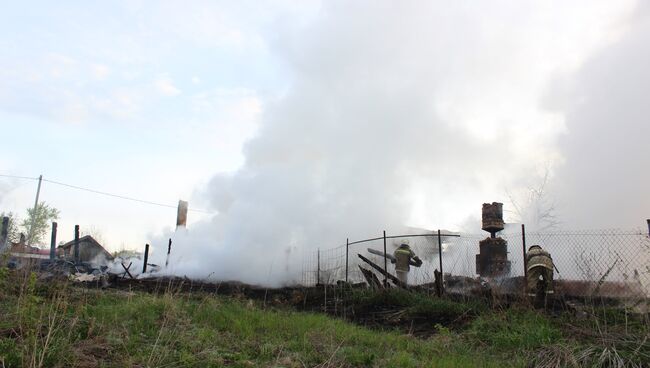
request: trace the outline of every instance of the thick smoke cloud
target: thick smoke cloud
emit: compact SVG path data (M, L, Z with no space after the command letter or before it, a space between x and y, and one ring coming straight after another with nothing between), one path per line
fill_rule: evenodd
M562 9L533 2L494 4L472 7L458 3L372 2L365 4L361 2L328 2L317 21L305 29L279 31L271 47L283 60L292 77L290 89L278 101L266 105L260 131L245 147L246 162L239 171L214 177L204 196L219 213L210 223L192 227L187 235L176 236L170 272L195 277L210 277L273 285L300 280L302 253L343 244L346 237L354 239L376 236L384 229L395 234L407 225L455 229L471 215L478 216L483 201L506 200L504 191L537 177L537 167L560 157L554 142L564 128L561 114L540 108L541 93L551 76L579 65L582 56L601 44L612 20L626 11L625 3L609 10L607 2L561 3ZM576 19L585 19L584 28L574 26Z
M647 141L650 136L650 106L647 89L650 83L650 7L647 2L642 2L631 21L628 32L617 42L594 55L579 72L563 81L565 91L554 95L566 97L555 105L566 115L567 133L562 137L560 147L566 161L558 174L558 185L561 201L565 205L561 209L568 226L581 227L622 227L643 226L646 218L650 218L650 170L650 149Z

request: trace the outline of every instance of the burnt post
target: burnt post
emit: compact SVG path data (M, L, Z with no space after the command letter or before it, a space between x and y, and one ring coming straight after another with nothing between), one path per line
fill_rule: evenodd
M345 275L345 279L346 285L348 282L348 273L349 255L349 238L347 238L346 241L346 258Z
M387 256L386 251L387 253L386 244L386 232L384 229L383 234L383 239L384 259L384 273L385 271L384 278L384 287L388 287L388 279L387 260Z
M54 260L55 258L56 243L57 231L57 226L58 226L57 222L52 222L51 240L50 255L49 254L50 260Z
M171 253L172 240L173 239L169 238L168 247L167 255L166 259L165 266L168 266L170 251Z
M521 225L522 235L522 243L523 257L524 277L526 280L527 278L527 266L526 247L526 242L525 225L523 224Z
M75 225L74 234L73 256L75 264L80 262L80 251L79 246L80 248L79 240L80 236L79 235L79 225Z
M436 268L434 271L434 282L436 294L439 297L441 297L443 293L442 281L441 276L441 272L439 272Z
M149 248L149 244L145 244L144 259L143 265L143 269L142 273L144 274L146 272L148 260Z
M2 220L2 227L0 233L0 251L4 249L6 245L8 239L9 221L9 217L5 216Z
M441 232L439 228L438 231L438 237L439 253L439 257L440 277L440 284L439 289L440 289L439 293L442 294L443 292L443 281L444 281L443 276L443 272L442 251Z
M650 237L650 219L645 220L647 221L648 229L648 234Z
M318 247L317 252L317 280L316 285L320 285L320 250Z

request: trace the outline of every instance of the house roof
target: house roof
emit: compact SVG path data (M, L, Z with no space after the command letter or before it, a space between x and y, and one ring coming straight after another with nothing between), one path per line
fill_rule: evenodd
M79 243L90 243L96 246L102 250L109 259L113 259L114 257L100 244L90 235L86 235L84 236L79 238ZM73 240L59 246L58 248L68 249L72 247L74 245L75 241Z
M12 243L10 249L11 252L18 253L34 254L49 255L50 250L48 249L50 248L44 248L46 249L31 246L20 243Z

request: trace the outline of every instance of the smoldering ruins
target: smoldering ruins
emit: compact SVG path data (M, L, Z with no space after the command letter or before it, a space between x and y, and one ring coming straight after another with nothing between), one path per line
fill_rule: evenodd
M598 298L613 303L634 303L635 308L647 308L648 294L647 258L650 252L650 220L648 232L611 231L527 233L523 224L519 233L508 233L503 217L503 204L496 202L482 204L482 228L489 236L443 230L431 231L414 228L403 228L403 234L388 234L384 231L382 236L368 239L347 241L344 246L317 249L315 260L303 259L299 271L301 279L280 285L272 283L245 283L240 280L210 276L198 277L177 272L188 269L183 255L202 250L178 239L191 239L187 225L187 202L179 201L175 234L162 246L145 245L143 254L115 258L90 236L79 237L55 248L56 228L54 224L52 248L48 252L16 242L9 247L10 268L39 268L45 276L70 275L76 281L100 287L134 287L158 290L166 281L188 290L220 290L230 293L244 292L256 296L270 286L278 287L279 298L298 298L310 288L366 288L379 290L390 288L411 289L438 296L479 297L498 295L502 298L521 298L526 292L524 255L528 245L540 245L550 252L556 265L555 288L557 293L550 300L565 303L570 300ZM396 278L393 253L399 244L409 244L415 255L422 256L422 262L416 264L407 284ZM246 259L240 259L241 265L246 265ZM214 275L220 271L215 266Z

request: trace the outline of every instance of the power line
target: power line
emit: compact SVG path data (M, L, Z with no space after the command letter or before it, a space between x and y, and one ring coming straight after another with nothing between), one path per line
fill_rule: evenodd
M20 176L12 175L0 174L0 177L14 178L19 179L36 180L40 179L37 177L32 177Z
M69 184L64 183L51 180L47 179L43 179L43 181L50 183L67 187L75 189L103 195L132 201L163 207L172 208L176 208L176 206L164 204L159 203L146 200L139 199L105 192L91 189Z
M175 209L178 206L160 203L142 199L125 196L92 189L70 184L64 183L43 178L42 180L49 183L66 187L73 189L79 190L102 195L130 201L162 207ZM30 177L10 175L0 174L0 177L16 178L20 179L39 180L39 177ZM214 213L206 210L188 208L188 211L204 213L209 214Z
M178 206L160 203L147 200L141 199L110 193L87 188L46 179L44 177L43 181L54 184L88 192L98 194L131 201L152 205L163 207L176 209ZM197 209L188 209L188 211L207 213L212 213L204 210Z

